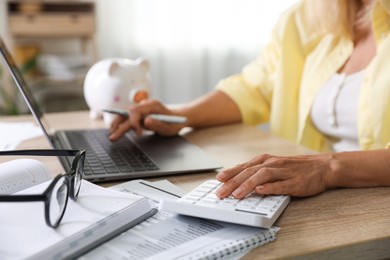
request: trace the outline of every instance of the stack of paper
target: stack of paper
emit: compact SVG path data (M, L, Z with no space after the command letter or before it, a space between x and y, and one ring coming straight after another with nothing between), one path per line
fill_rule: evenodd
M25 140L44 135L41 129L33 123L29 122L21 122L19 123L0 123L0 137L1 135L0 144L0 150L12 150L16 148L21 142Z

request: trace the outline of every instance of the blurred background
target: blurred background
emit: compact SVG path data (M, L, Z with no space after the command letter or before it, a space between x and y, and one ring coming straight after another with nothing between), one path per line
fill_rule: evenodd
M189 101L211 90L220 79L239 72L244 65L255 59L262 47L268 42L272 29L281 13L298 1L296 0L134 0L96 0L92 1L62 0L0 0L0 35L10 49L43 110L47 112L55 112L87 109L83 95L83 80L90 66L98 60L111 57L123 57L133 59L143 57L150 61L153 87L151 96L169 104ZM19 97L10 78L1 61L0 74L0 114L19 114L27 111Z

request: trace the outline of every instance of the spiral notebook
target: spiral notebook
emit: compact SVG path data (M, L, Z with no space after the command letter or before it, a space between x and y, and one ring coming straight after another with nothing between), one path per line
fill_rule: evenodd
M78 260L86 260L91 259L95 260L112 259L185 259L236 259L241 257L247 253L252 249L266 244L275 240L279 228L275 227L268 229L257 228L248 226L231 224L197 218L176 215L166 211L159 211L157 214L115 238L83 256ZM161 198L168 199L176 199L186 193L167 181L151 182L144 180L135 180L110 187L121 191L148 197L152 207L157 207L158 202Z

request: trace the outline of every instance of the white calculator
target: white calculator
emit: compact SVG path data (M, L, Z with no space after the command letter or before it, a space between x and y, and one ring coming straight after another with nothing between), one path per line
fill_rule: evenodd
M160 200L159 209L185 215L227 222L265 228L270 228L289 203L291 197L282 195L263 196L255 193L250 194L243 199L236 199L231 196L221 200L214 192L223 184L215 180L208 180L203 183L176 201L168 200Z

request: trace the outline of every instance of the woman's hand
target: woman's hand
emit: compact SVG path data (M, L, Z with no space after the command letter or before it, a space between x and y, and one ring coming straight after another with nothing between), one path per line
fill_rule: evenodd
M138 136L142 136L142 130L144 129L151 130L161 135L166 136L171 136L177 134L186 124L179 124L165 123L158 120L147 117L150 114L159 114L174 115L173 111L169 109L160 102L156 100L143 100L139 105L133 106L129 108L129 117L117 116L112 123L110 129L110 140L114 141L118 139L123 136L126 132L130 130L134 130Z
M221 172L215 177L220 181L225 183L217 190L217 195L222 198L232 195L237 198L242 198L253 191L263 195L277 195L281 194L301 197L315 195L324 191L330 187L328 178L332 173L332 165L333 159L332 154L326 154L284 157L265 155L258 156L247 162Z

